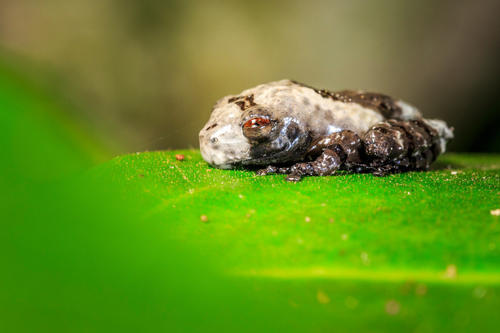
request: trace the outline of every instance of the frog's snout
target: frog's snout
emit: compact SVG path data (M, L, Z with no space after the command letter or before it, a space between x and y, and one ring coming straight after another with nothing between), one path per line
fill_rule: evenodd
M200 151L203 159L213 166L218 168L227 169L233 168L239 162L248 158L250 147L248 140L243 135L240 127L230 124L221 125L208 123L199 133L200 147Z

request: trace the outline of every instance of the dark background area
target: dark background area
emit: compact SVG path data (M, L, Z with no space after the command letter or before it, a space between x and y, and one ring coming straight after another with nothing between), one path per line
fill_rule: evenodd
M500 2L492 0L425 1L213 1L107 0L0 0L0 56L44 85L59 99L68 105L67 110L83 123L89 125L119 153L147 150L198 147L198 132L207 120L213 103L219 98L268 81L290 78L321 88L336 90L351 88L369 89L399 97L417 106L426 117L444 119L455 128L456 138L449 147L455 151L500 151L500 100L498 90L500 47Z

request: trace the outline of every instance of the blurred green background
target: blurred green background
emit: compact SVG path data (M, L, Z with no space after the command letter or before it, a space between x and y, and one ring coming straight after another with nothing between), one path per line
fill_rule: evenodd
M444 119L456 129L456 137L449 149L456 151L500 151L498 83L500 51L500 2L494 0L422 1L258 1L64 0L1 0L0 5L0 55L10 66L27 73L70 107L64 109L88 127L96 129L98 138L106 141L115 153L149 150L198 147L198 132L208 118L211 107L218 98L267 81L289 78L330 89L363 88L386 93L402 98L418 106L426 116Z

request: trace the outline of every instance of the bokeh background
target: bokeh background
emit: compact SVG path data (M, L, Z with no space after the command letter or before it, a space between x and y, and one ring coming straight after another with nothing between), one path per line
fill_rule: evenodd
M337 89L362 88L387 93L404 99L418 106L426 116L444 119L455 128L456 137L450 148L455 151L500 151L500 104L498 79L500 72L500 2L495 0L411 1L390 0L378 1L260 1L70 0L0 0L0 59L43 85L66 106L65 110L83 125L88 127L117 154L135 151L198 147L198 132L208 118L211 107L218 98L267 81L290 78L321 88Z

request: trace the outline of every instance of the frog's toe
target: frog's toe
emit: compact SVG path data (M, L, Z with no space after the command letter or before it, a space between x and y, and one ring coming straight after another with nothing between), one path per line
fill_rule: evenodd
M264 176L269 174L273 174L278 172L278 168L277 168L274 166L273 166L270 165L265 168L257 170L256 173L259 176Z
M302 175L301 175L297 173L290 173L292 174L288 174L285 179L289 182L298 182L302 179Z

